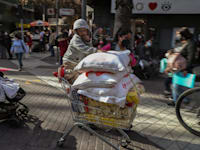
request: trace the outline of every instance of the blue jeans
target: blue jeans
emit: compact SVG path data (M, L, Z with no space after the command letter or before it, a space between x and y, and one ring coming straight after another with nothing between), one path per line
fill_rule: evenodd
M23 64L22 61L23 53L16 53L16 57L19 63L19 67L22 68Z
M183 86L181 86L177 84L173 84L172 88L172 92L173 100L176 104L176 101L181 94L186 90L189 89ZM188 101L186 98L184 101Z
M63 56L60 56L60 65L64 64L63 63Z
M165 88L165 90L170 92L171 90L170 85L171 87L172 81L172 77L167 77L164 82Z
M51 56L55 56L54 47L52 44L49 49L51 53Z

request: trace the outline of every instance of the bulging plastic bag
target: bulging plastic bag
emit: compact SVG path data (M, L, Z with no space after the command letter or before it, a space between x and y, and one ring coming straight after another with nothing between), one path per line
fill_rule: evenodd
M4 78L0 77L0 83L4 91L6 96L11 99L15 97L17 95L17 91L18 91L20 87L18 83L16 83L13 81L6 78Z

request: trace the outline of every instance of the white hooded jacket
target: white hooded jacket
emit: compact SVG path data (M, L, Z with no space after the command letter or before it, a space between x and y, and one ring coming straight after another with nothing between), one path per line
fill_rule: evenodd
M75 34L71 40L67 50L65 54L64 55L63 60L64 64L66 62L70 62L76 65L77 64L85 57L90 54L95 53L97 49L93 47L92 48L92 44L88 42L84 42L79 35L75 33ZM86 21L82 19L79 19L75 21L74 26L74 30L81 28L84 28L89 30L89 27Z

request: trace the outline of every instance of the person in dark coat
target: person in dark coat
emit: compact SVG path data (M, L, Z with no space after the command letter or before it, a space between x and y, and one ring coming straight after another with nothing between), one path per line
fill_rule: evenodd
M4 35L4 45L7 50L9 57L9 59L12 59L13 56L12 55L10 51L10 50L12 43L11 37L9 36L8 32L5 32Z
M197 49L194 39L193 41L193 36L190 32L188 28L182 28L180 31L181 39L181 43L185 44L184 48L182 49L180 53L181 53L181 55L185 58L187 62L187 66L186 71L191 72L192 69L194 64L196 49Z
M181 48L178 49L182 57L183 56L186 60L186 69L181 71L184 73L183 74L191 73L193 68L195 57L196 49L196 45L194 39L193 41L193 36L189 30L188 28L181 28L181 30L179 32L180 36ZM168 105L173 106L175 106L175 103L180 94L184 92L186 89L186 88L177 84L173 84L172 93L173 97L173 101L169 103L168 104Z
M64 64L63 63L63 60L62 59L64 55L67 50L69 44L68 33L69 32L64 31L57 39L58 43L58 46L60 50L60 65Z

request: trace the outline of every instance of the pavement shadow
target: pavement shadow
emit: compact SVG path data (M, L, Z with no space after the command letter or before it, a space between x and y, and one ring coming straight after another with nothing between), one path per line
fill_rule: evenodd
M123 149L128 150L136 150L134 149L147 150L151 149L160 150L164 150L164 148L163 148L150 140L146 137L134 131L130 130L131 131L125 131L130 138L131 139L131 143L125 148ZM105 129L101 129L97 127L93 126L91 127L99 134L103 136L116 141L116 143L120 143L122 141L120 141L122 137L122 136L118 131L113 129L108 131L109 132L105 132Z
M134 131L127 131L127 133L132 141L139 143L142 143L143 145L147 145L146 146L155 148L159 150L165 150L164 148L153 142L146 137ZM133 150L134 148L143 149L142 147L145 147L143 146L141 147L133 143L133 145L131 142L131 148L128 148L128 150Z
M155 137L155 136L150 135L146 135L144 134L143 136L147 137L147 138L156 142L157 144L158 142L160 146L161 145L167 149L173 150L174 149L179 150L177 149L182 150L186 150L184 149L190 150L197 149L195 150L199 149L200 145L198 144L191 143L190 141L183 141L178 139L174 140L174 139L172 140L168 138Z
M56 56L54 57L49 56L47 57L46 57L40 60L42 61L50 64L54 64L55 65L57 61L57 57Z
M29 149L30 150L39 150L37 149L44 150L59 150L62 148L57 147L56 143L58 139L62 136L62 133L48 129L45 129L40 126L43 122L36 117L31 115L28 115L27 117L22 120L20 127L16 128L9 126L8 122L4 122L0 124L0 134L1 138L0 142L0 146L2 150L12 150L16 149L25 150ZM76 145L77 147L77 142L75 137L70 135L68 137L69 140L64 143L64 149L77 150Z

